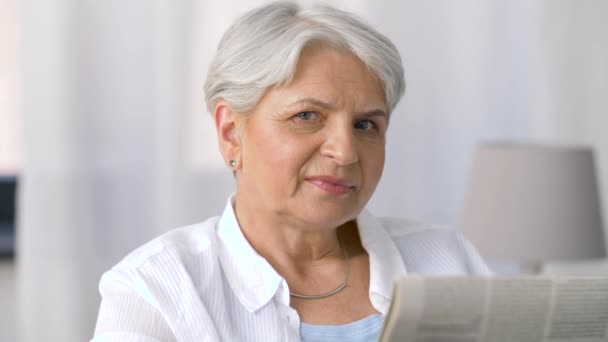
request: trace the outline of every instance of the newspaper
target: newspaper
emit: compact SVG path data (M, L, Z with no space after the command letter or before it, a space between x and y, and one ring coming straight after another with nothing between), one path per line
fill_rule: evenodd
M529 276L507 277L434 277L408 276L398 280L395 286L392 304L386 319L380 341L421 342L535 342L547 341L592 342L608 342L608 277L540 277Z

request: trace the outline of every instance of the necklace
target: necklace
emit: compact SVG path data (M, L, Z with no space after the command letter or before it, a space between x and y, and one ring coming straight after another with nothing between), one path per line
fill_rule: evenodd
M308 295L298 294L293 292L289 292L291 296L302 299L320 299L328 297L333 295L339 292L344 289L347 285L347 281L349 276L350 270L350 261L348 256L347 251L342 242L341 236L338 232L338 237L339 243L344 255L346 266L344 281L335 289L328 292L317 295Z

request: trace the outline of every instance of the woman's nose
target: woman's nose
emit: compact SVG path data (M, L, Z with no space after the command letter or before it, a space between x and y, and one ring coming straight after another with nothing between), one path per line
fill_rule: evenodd
M340 165L344 166L356 163L359 159L355 138L353 134L352 128L343 128L335 129L327 133L327 136L325 141L321 147L321 154L326 157L330 158Z

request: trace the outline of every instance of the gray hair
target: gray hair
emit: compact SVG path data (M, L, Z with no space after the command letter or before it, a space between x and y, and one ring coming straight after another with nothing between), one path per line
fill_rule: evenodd
M383 86L387 108L390 114L404 93L405 88L404 73L400 56L396 48L388 38L379 33L353 14L323 5L317 5L308 9L301 9L298 4L287 2L276 2L255 9L243 15L226 31L218 46L217 53L210 66L204 89L206 102L209 110L212 114L217 101L222 99L230 104L237 112L246 113L252 110L268 88L289 83L295 74L299 58L303 49L314 42L350 52L362 61Z

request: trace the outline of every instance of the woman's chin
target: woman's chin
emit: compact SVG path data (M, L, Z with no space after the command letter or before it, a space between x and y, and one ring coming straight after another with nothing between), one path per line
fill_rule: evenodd
M299 216L311 226L322 227L337 227L356 218L361 210L358 206L351 205L347 206L328 203L315 203L315 205L307 206L305 210L301 210L298 216Z

